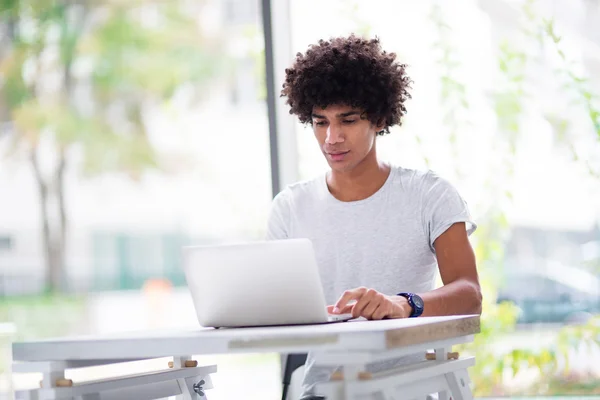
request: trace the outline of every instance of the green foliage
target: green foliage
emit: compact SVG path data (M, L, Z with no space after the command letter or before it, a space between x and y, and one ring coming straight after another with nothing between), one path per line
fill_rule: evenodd
M600 385L597 381L597 377L577 375L570 370L571 358L579 351L591 352L600 350L600 317L596 317L581 325L568 325L559 330L554 340L547 346L532 349L515 347L504 351L496 349L495 344L502 340L504 336L513 333L518 311L511 302L506 302L490 306L489 302L484 307L481 321L482 325L480 334L475 336L474 342L460 347L459 351L477 356L477 363L470 371L475 396L508 395L596 394L600 393ZM511 380L526 371L535 371L536 380L528 386L516 388L505 380Z
M153 5L156 18L149 22L143 13L149 11L138 7L108 1L77 5L68 2L47 1L43 2L5 2L0 12L1 17L14 20L14 37L10 51L0 65L0 71L7 79L3 79L2 94L16 128L15 140L28 147L36 146L42 135L49 134L61 151L73 144L84 149L84 171L95 174L110 171L124 171L133 176L139 176L145 168L159 166L159 156L148 139L145 115L149 106L156 106L167 101L183 88L193 88L197 98L201 96L202 84L223 70L225 64L217 48L218 44L203 39L193 15L187 15L179 2L166 2ZM60 87L49 93L39 89L44 80L57 79L57 72L61 78ZM49 63L42 54L57 51L59 56ZM75 94L79 88L88 92L87 98ZM22 29L27 20L28 29Z
M589 119L592 128L595 132L598 140L600 143L600 96L590 88L591 84L588 78L581 73L574 72L579 67L578 63L568 58L566 53L562 46L562 37L557 34L554 21L555 20L542 18L539 22L541 34L540 35L541 39L550 44L555 51L562 65L555 71L557 78L563 83L562 87L566 93L570 93L574 95L573 103L566 105L583 107ZM590 174L600 179L600 171L596 168L587 160L581 160L576 149L565 137L569 133L568 126L568 122L561 118L558 122L558 127L561 131L561 139L569 144L569 148L575 161L584 162ZM553 125L557 128L556 121L550 121L556 123Z
M13 53L11 59L6 59L0 63L0 74L3 78L3 86L2 88L5 100L9 108L16 108L21 104L31 98L31 94L26 85L20 66L24 64L27 59L27 53L24 45L17 43L13 49Z
M457 351L476 356L476 365L470 369L470 376L472 380L474 396L488 396L492 394L500 394L504 393L503 380L503 374L507 365L504 359L494 352L492 345L493 341L504 334L513 332L517 316L517 308L511 303L506 302L499 305L495 303L494 289L490 287L490 283L482 280L482 288L484 295L484 302L481 320L481 333L476 335L473 342L462 346L458 346Z
M445 22L445 17L440 4L436 2L433 6L430 14L430 18L436 28L436 37L432 47L437 56L436 63L440 71L440 81L441 91L440 95L443 111L442 122L449 132L448 138L450 150L455 161L456 174L459 178L463 175L459 168L459 163L460 157L458 149L458 138L460 130L471 123L464 116L468 115L469 107L466 84L460 81L456 78L457 72L461 67L457 50L454 44L451 40L452 28Z
M83 45L87 56L91 57L97 66L93 73L93 81L98 89L101 100L110 100L123 96L139 103L146 98L169 99L183 83L199 83L213 75L219 67L219 59L204 52L197 42L198 35L192 20L183 19L181 15L172 15L165 10L162 15L175 18L161 21L162 27L150 28L136 22L136 18L125 9L109 9L110 15L106 23L100 26L87 38Z
M253 72L258 86L257 95L257 99L266 102L267 96L266 68L265 61L265 52L264 47L259 49L257 45L251 52L250 56L253 61L254 68ZM253 25L248 25L243 28L243 36L245 40L252 43L263 40L262 35L262 31Z
M342 3L343 5L340 11L341 16L351 20L354 25L354 33L360 36L367 37L371 36L372 29L371 25L363 16L363 12L360 11L360 6L358 1L354 0L346 0Z
M543 31L546 36L554 45L556 51L564 66L557 71L558 75L566 79L566 83L565 88L573 91L579 95L579 103L583 105L587 112L593 127L600 141L600 109L596 108L600 98L597 94L591 91L589 87L590 83L588 78L580 74L575 73L569 66L573 66L574 62L568 60L564 51L561 47L561 42L562 38L556 33L554 20L550 19L542 19Z
M24 296L5 298L0 299L0 321L9 321L16 326L16 335L12 341L23 341L64 336L84 333L81 326L85 323L85 315L87 311L85 298L78 296L70 296L53 294L41 296ZM0 372L5 369L10 361L0 357Z
M21 341L54 337L68 334L81 333L81 325L86 309L85 298L79 296L49 294L41 296L22 296L3 298L0 302L0 321L10 321L16 325L17 336L14 340Z
M11 121L9 156L25 155L32 164L39 193L46 261L46 285L49 291L60 289L67 234L68 209L65 203L65 167L78 166L83 174L94 175L109 172L124 173L134 179L139 179L146 169L161 169L161 153L154 148L149 136L148 114L154 112L181 92L194 101L201 99L205 82L226 70L219 44L202 37L199 24L195 17L199 2L173 1L135 4L111 1L76 2L55 0L5 1L0 6L0 18L7 23L8 36L0 63L0 103L9 109L0 111ZM53 151L57 165L41 170L38 164L38 147L41 142L45 143L44 152ZM81 163L70 163L73 150L83 156Z
M504 245L510 227L503 209L504 201L511 201L508 183L502 186L497 178L511 173L510 168L515 150L514 142L519 132L519 124L523 91L521 84L512 78L522 76L526 59L514 49L506 42L501 49L498 68L510 84L499 86L502 88L493 98L500 131L505 134L497 138L503 170L491 172L484 189L495 201L487 207L487 212L479 222L479 227L474 239L474 248L477 259L484 304L481 319L481 333L475 336L474 342L460 347L458 351L476 355L477 362L470 372L475 396L503 393L503 374L507 365L495 352L491 344L498 336L513 332L518 314L516 307L510 303L497 304L497 289L504 259ZM458 80L460 65L457 47L450 40L452 28L448 23L441 3L435 3L429 16L436 30L436 40L432 48L438 56L436 63L440 71L441 101L444 112L443 119L444 125L449 131L448 143L455 160L459 160L457 145L460 130L470 123L464 116L469 116L469 105L466 84Z
M524 51L518 48L511 42L506 40L501 43L499 50L498 66L502 77L500 86L502 89L495 94L495 112L498 118L499 130L507 135L510 151L513 155L516 150L516 146L515 142L520 129L520 122L523 112L523 104L526 94L524 86L525 76L525 71L527 66L528 58Z
M515 347L502 353L495 344L507 335L516 335L515 328L519 310L511 303L497 304L497 291L504 262L504 246L510 230L510 225L503 210L512 200L510 185L511 178L514 174L513 162L517 147L517 140L521 134L521 120L527 111L525 106L528 96L528 67L539 60L531 49L539 48L546 37L540 35L539 19L535 9L535 1L528 0L523 3L522 16L521 40L502 40L498 50L499 88L492 98L499 134L495 139L501 168L493 172L485 187L493 202L480 222L474 242L484 301L481 323L481 332L472 343L461 347L460 351L476 355L478 363L470 370L475 396L530 394L583 393L598 393L598 386L581 384L588 379L598 378L568 375L570 358L579 346L599 347L598 319L581 326L568 326L558 331L556 343L536 350ZM446 112L444 122L450 131L455 131L460 122L455 116L468 113L465 85L457 80L458 59L455 48L448 41L448 34L451 30L443 14L441 5L435 4L429 17L436 28L438 39L434 45L434 51L441 55L437 62L440 67L441 98ZM561 71L562 76L569 77L594 123L599 115L593 109L596 99L587 88L580 87L588 82L568 71ZM522 371L537 371L538 377L530 387L513 388L509 382ZM555 123L566 143L570 143L568 139L569 121L561 120ZM552 24L546 21L545 30L547 36L553 38ZM449 146L455 145L456 133L450 135ZM564 53L559 53L564 61Z

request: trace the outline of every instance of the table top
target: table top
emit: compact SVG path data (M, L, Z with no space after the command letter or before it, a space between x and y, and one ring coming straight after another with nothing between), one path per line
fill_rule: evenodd
M480 327L479 315L458 316L428 317L375 321L353 321L316 325L213 329L200 327L180 330L163 330L132 332L111 335L71 337L29 342L18 342L13 344L13 360L23 362L46 361L126 359L137 359L192 355L202 355L239 352L304 352L316 350L383 350L460 337L479 333Z

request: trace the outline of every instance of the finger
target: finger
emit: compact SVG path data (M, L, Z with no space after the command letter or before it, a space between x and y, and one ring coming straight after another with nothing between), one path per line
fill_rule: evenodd
M372 320L382 320L386 318L390 313L390 307L385 305L386 304L381 304L375 311L372 316Z
M343 309L335 311L334 310L335 306L333 305L331 305L327 306L327 312L330 314L346 314L351 313L353 305L352 304L350 305L346 305Z
M367 292L367 288L361 287L359 288L353 289L345 291L336 303L334 307L333 311L336 312L336 308L341 311L351 300L359 300Z
M367 306L372 302L378 301L377 297L379 293L373 289L368 289L362 297L357 302L355 306L353 307L352 312L353 317L356 318L364 315L364 311Z
M357 313L361 316L365 318L370 319L374 311L382 301L382 296L378 292L373 289L369 289L365 295L361 299L360 303L361 303L357 309Z
M373 319L373 316L377 309L380 308L381 304L374 298L371 302L366 305L361 314L364 318L369 319Z

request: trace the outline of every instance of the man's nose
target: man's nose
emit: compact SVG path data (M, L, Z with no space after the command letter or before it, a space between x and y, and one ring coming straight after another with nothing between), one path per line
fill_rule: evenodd
M330 144L334 144L339 143L344 141L344 138L340 128L332 124L330 124L327 129L326 143Z

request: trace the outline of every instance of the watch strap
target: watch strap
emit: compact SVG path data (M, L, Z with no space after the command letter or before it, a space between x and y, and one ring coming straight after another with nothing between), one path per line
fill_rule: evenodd
M400 296L405 297L412 310L410 315L408 316L411 317L417 317L421 315L423 311L423 308L418 308L415 303L413 299L414 293L405 292L401 292L396 295Z

